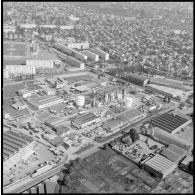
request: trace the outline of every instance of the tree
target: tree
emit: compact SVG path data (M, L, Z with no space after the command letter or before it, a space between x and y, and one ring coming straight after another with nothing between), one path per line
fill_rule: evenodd
M134 129L130 129L129 133L132 140L132 142L137 142L135 141L139 140L139 135L136 130L137 129L132 128Z
M192 172L193 172L193 161L191 161L188 166L189 171Z

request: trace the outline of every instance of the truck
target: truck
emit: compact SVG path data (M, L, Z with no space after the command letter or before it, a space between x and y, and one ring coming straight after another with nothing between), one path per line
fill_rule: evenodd
M52 168L52 165L47 165L49 164L45 165L45 166L38 169L33 173L31 177L33 178L36 177L49 170Z

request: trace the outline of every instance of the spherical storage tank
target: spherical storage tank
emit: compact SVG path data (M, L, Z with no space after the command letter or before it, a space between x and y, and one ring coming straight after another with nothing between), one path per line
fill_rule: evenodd
M129 97L125 99L125 106L129 108L132 106L133 102L133 98L131 97Z
M85 102L85 97L83 96L77 96L76 101L76 105L82 107L84 106Z

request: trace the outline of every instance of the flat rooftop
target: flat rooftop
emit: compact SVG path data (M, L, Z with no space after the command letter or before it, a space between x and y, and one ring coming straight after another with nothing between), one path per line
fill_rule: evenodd
M100 117L98 117L92 113L88 113L88 114L83 115L74 120L74 123L78 124L80 126L81 125L89 122L99 118Z

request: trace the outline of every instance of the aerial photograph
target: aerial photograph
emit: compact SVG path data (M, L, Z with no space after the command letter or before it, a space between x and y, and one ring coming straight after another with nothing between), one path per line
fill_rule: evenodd
M2 2L2 95L2 140L1 144L2 172L2 194L72 194L104 194L108 193L145 194L193 194L193 115L194 111L193 92L193 2L80 2L30 1L22 2Z

